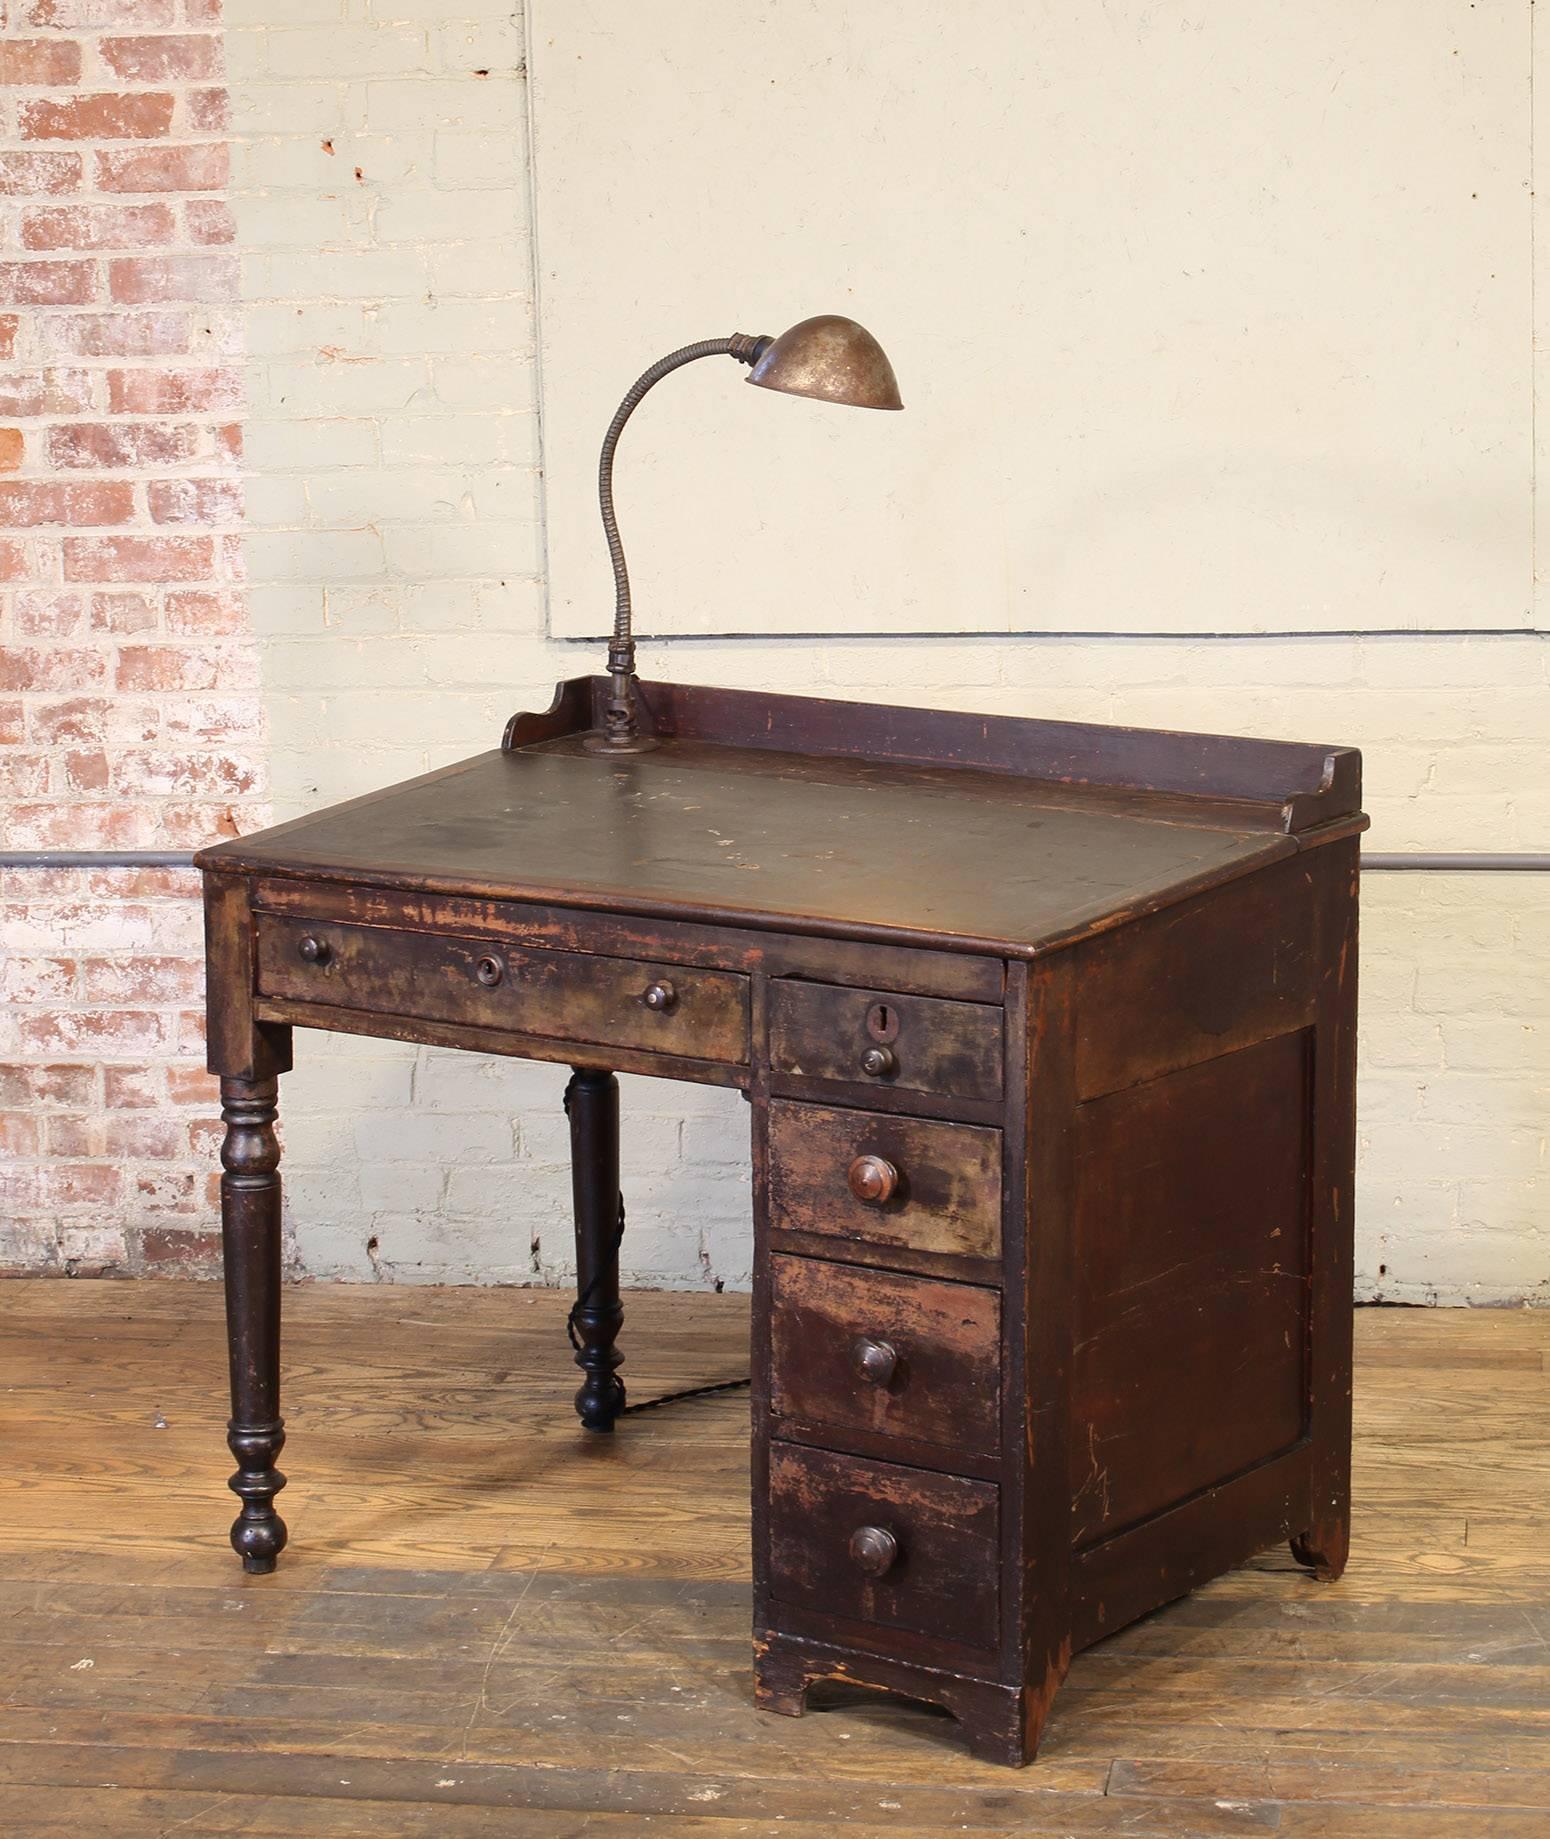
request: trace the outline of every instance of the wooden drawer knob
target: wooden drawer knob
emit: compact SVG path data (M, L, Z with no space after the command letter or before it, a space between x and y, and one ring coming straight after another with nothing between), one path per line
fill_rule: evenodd
M865 1525L853 1531L849 1543L850 1555L857 1568L868 1576L880 1577L886 1574L899 1559L899 1546L895 1534L881 1526Z
M900 1180L898 1168L885 1158L874 1154L863 1154L856 1157L849 1166L847 1177L849 1188L857 1200L869 1205L883 1206L896 1194Z
M863 1336L856 1339L851 1348L851 1363L858 1377L880 1387L886 1387L892 1382L899 1368L899 1360L896 1350L889 1342Z
M667 1013L675 1007L678 1001L676 990L670 981L662 980L651 983L644 992L641 999L645 1007L654 1012Z
M869 1078L884 1078L893 1075L898 1069L897 1057L890 1046L876 1045L865 1050L861 1056L860 1063L861 1069Z
M504 968L501 958L491 955L485 955L478 960L475 967L476 980L484 987L495 987L503 980Z
M306 935L299 940L297 951L302 960L310 964L319 965L327 964L332 954L331 949L327 942L312 935Z

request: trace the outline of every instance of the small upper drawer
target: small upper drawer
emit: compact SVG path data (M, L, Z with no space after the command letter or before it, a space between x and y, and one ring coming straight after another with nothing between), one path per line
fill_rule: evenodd
M770 1449L769 1582L773 1598L821 1613L902 1629L983 1649L995 1648L998 1633L999 1499L993 1484L775 1442Z
M773 1071L862 1084L872 1083L966 1099L993 1101L1001 1097L1003 1074L1003 1018L999 1006L838 987L793 980L776 980L770 987L769 1052Z
M771 1410L794 1426L861 1431L940 1445L944 1449L994 1457L1000 1449L999 1295L993 1290L778 1254L771 1259Z
M259 914L257 988L264 995L412 1018L489 1027L564 1041L630 1048L737 1065L748 1061L748 983L744 975L398 930Z
M836 1256L852 1255L858 1243L932 1254L993 1260L1000 1256L1002 1133L993 1127L947 1122L774 1099L768 1106L768 1187L771 1230L819 1235L837 1240Z

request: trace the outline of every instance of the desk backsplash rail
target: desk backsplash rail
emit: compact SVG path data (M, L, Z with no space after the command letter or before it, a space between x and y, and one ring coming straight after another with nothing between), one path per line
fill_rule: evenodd
M645 726L660 739L762 748L767 751L978 770L1052 783L1237 802L1292 833L1361 809L1361 758L1353 748L893 706L658 682L640 684ZM564 680L547 712L515 714L507 725L502 747L510 753L599 727L610 680L600 676Z

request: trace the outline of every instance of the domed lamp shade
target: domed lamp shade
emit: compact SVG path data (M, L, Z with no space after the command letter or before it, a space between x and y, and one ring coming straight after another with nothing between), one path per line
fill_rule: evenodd
M747 382L780 393L857 407L898 410L903 407L891 363L877 341L860 324L839 315L821 315L799 322L778 337L739 335L690 344L665 356L643 373L623 399L605 436L599 462L599 504L615 579L615 620L608 655L610 688L601 730L585 743L592 752L619 754L643 752L657 745L654 739L640 730L630 583L613 503L613 462L619 436L639 402L667 374L701 357L725 355L751 367Z
M826 314L802 321L771 341L754 363L747 383L783 393L859 407L894 410L903 408L892 366L882 348L865 328L848 318Z

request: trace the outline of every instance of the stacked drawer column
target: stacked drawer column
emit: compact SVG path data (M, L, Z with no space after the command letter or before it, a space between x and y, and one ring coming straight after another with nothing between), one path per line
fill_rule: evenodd
M770 1710L800 1714L809 1684L831 1678L883 1687L946 1705L982 1754L1020 1762L1027 1752L1022 1628L1023 1362L1020 1358L1025 1024L1020 965L1014 1007L774 978L763 989L764 1040L754 1040L758 1273L755 1417L755 1646L759 1703Z

